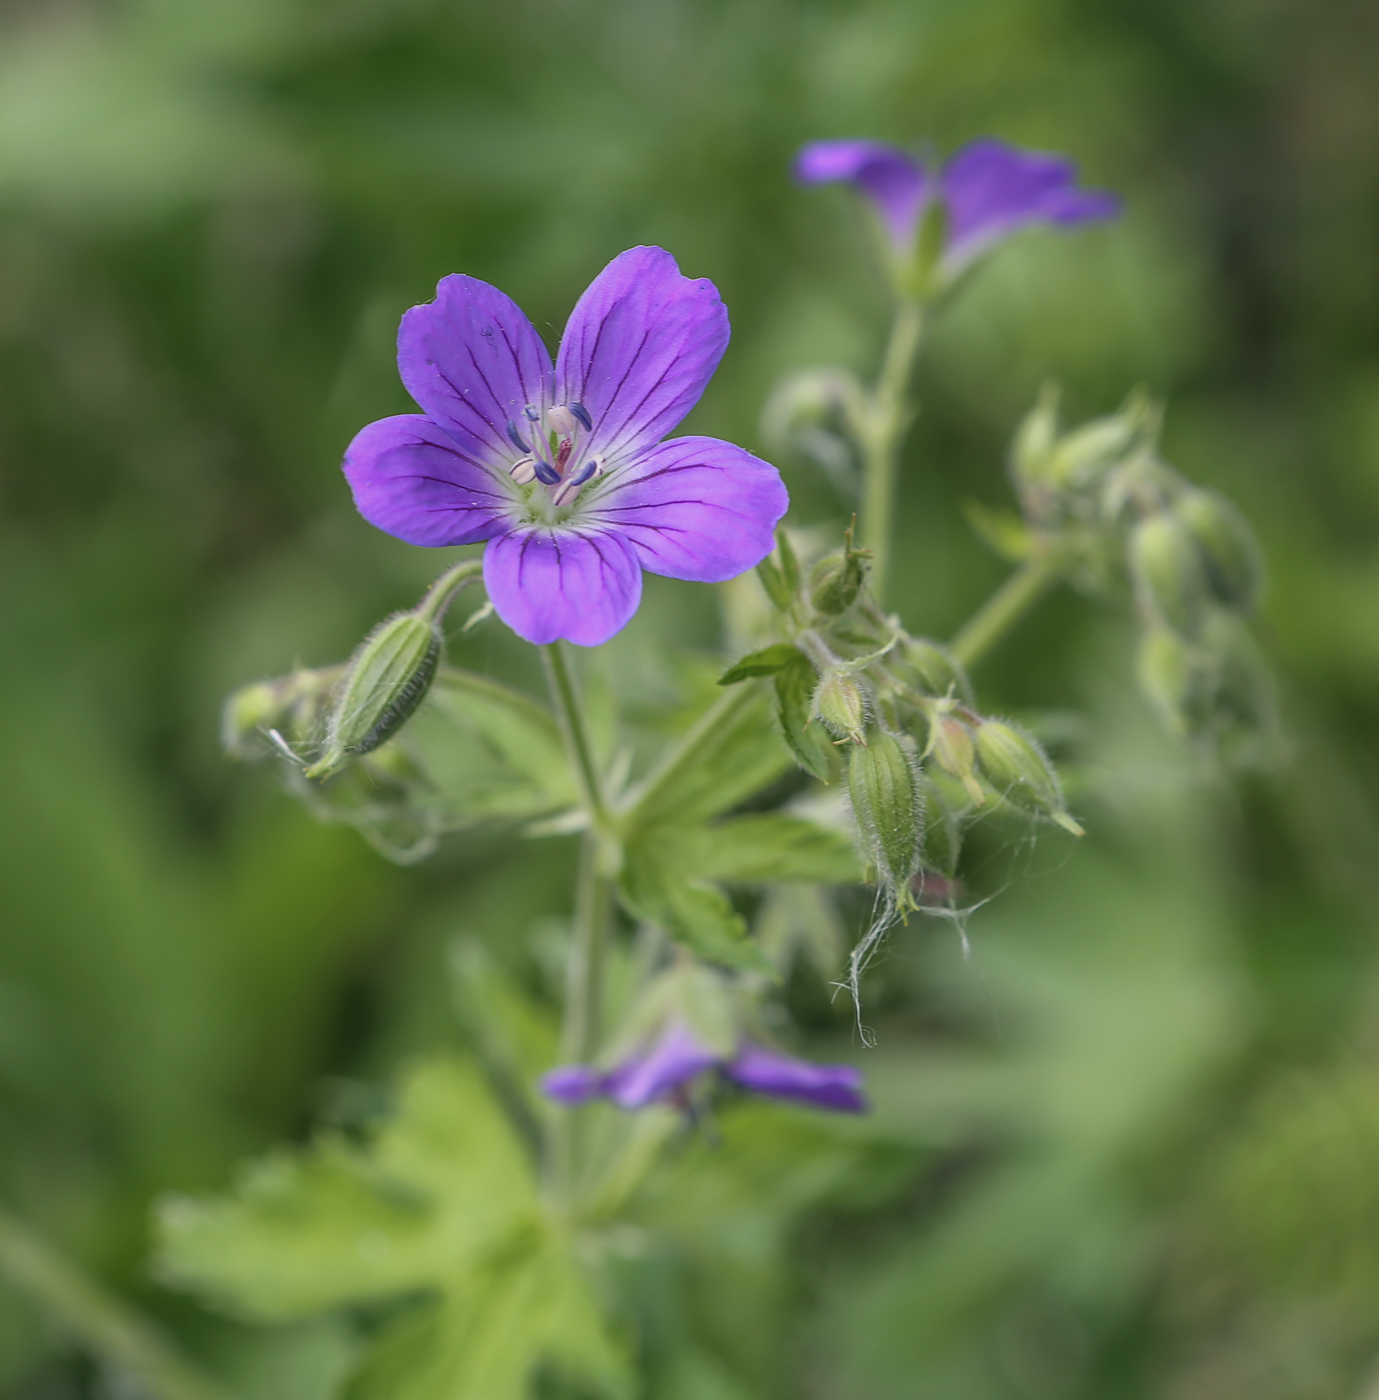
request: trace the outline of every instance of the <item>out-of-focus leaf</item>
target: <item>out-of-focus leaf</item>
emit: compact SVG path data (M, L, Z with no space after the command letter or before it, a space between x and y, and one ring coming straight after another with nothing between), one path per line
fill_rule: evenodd
M819 679L810 663L801 655L800 661L780 671L775 678L780 728L787 745L800 767L823 782L830 782L834 757L834 751L827 732L821 724L811 722L811 698Z
M1013 511L991 507L975 499L969 499L962 503L963 514L978 537L998 556L1012 563L1022 561L1028 557L1030 550L1029 532L1023 520Z
M300 1155L277 1154L254 1168L234 1196L208 1201L173 1199L162 1210L159 1270L164 1277L200 1292L229 1311L262 1320L290 1320L342 1305L445 1284L464 1275L481 1255L529 1219L536 1206L530 1165L503 1115L472 1068L446 1059L420 1064L404 1085L397 1114L366 1149L330 1137Z
M665 927L673 936L703 958L733 968L773 973L774 969L759 947L747 937L746 924L722 891L682 873L675 861L675 845L679 832L666 828L628 846L620 882L623 900L634 915Z
M788 643L777 643L745 656L723 673L718 682L720 686L732 685L747 679L774 675L790 666L808 661L798 648Z
M700 877L728 882L759 883L784 881L823 884L848 884L862 881L862 865L850 835L800 817L772 813L746 815L683 831L676 860Z

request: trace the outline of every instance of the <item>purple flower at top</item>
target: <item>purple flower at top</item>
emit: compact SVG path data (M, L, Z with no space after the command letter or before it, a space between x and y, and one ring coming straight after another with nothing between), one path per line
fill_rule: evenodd
M1117 195L1078 188L1076 164L1064 156L1017 148L994 138L980 138L961 148L936 170L899 146L868 140L825 141L804 146L796 161L795 174L804 184L844 181L853 184L874 206L899 257L909 258L922 219L932 201L941 201L947 213L946 237L938 267L940 277L951 278L995 243L1036 223L1070 228L1116 216L1122 205Z
M381 419L360 431L345 454L344 469L360 513L375 526L413 545L448 546L488 541L483 575L490 599L502 620L528 641L599 645L623 628L639 605L642 569L680 579L717 583L749 570L768 553L789 500L776 468L731 443L708 437L664 438L697 402L724 353L730 334L726 310L712 282L685 278L668 252L641 246L620 254L594 279L569 318L554 365L537 331L511 298L478 279L456 274L442 279L435 300L405 313L398 334L398 365L403 384L424 412Z
M750 1041L741 1041L731 1057L719 1055L699 1040L682 1020L671 1020L656 1038L606 1072L586 1065L560 1067L548 1073L541 1082L544 1094L571 1107L603 1095L625 1110L635 1110L664 1099L673 1099L689 1082L710 1069L718 1068L727 1078L749 1090L836 1111L861 1112L867 1107L861 1091L862 1071L847 1065L819 1066Z

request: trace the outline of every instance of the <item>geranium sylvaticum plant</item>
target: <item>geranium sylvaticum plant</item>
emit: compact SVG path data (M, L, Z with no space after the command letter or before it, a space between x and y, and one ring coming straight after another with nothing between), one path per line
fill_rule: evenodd
M564 989L542 1001L457 945L450 968L472 1053L424 1059L405 1074L391 1116L266 1169L230 1200L173 1203L162 1218L161 1271L238 1314L279 1322L337 1310L359 1335L350 1394L368 1400L516 1400L541 1376L610 1398L648 1393L634 1374L654 1332L693 1324L689 1309L646 1310L673 1270L640 1284L685 1242L672 1226L677 1161L696 1140L733 1142L733 1123L765 1113L806 1115L817 1135L866 1124L868 962L898 921L931 911L961 917L967 887L964 836L990 814L1070 846L1083 834L1051 757L1025 725L987 712L967 673L1059 581L1129 603L1139 632L1141 684L1165 723L1206 760L1267 755L1275 725L1271 685L1247 624L1259 592L1259 555L1244 519L1221 497L1193 486L1158 455L1158 408L1140 395L1093 423L1065 430L1050 390L1015 429L1009 464L1017 508L985 531L1015 566L997 593L947 641L920 636L928 599L895 595L888 567L895 488L925 322L1006 239L1043 227L1082 231L1120 212L1116 196L1082 187L1069 160L983 138L942 162L873 140L827 140L804 147L794 169L800 183L850 185L875 225L894 321L873 381L843 367L802 372L783 384L768 415L770 460L718 437L671 436L704 393L729 343L728 313L712 281L683 275L669 251L643 246L615 255L576 302L555 354L506 292L459 272L401 318L398 372L420 411L364 425L344 453L344 473L362 516L409 547L479 547L446 565L417 607L383 621L349 661L246 686L226 707L226 740L235 756L274 755L290 785L325 818L350 822L387 855L417 860L449 832L499 826L515 840L579 842L578 878L559 951ZM582 696L587 651L615 638L640 606L643 571L704 585L734 581L735 646L709 686L688 690L659 752L591 725ZM446 663L446 619L466 586L488 593L465 625L504 626L539 650L550 692L544 700ZM785 1015L782 984L809 948L825 985L859 1016L849 1049L813 1056ZM791 530L779 464L803 470L800 452L858 468L831 532ZM805 929L836 923L851 918L852 950L831 953ZM645 645L682 649L664 630Z

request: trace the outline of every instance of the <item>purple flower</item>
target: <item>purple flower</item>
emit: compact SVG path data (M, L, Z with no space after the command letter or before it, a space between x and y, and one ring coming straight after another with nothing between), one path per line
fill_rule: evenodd
M542 1090L551 1098L569 1106L603 1095L625 1110L636 1110L656 1101L676 1096L691 1080L714 1067L746 1089L827 1109L859 1113L867 1107L861 1092L862 1073L848 1065L820 1066L749 1041L741 1041L731 1059L718 1054L699 1040L682 1020L672 1020L655 1039L605 1072L590 1066L564 1066L551 1071L542 1080Z
M600 644L622 629L639 605L642 570L705 583L729 579L756 565L769 551L789 498L775 468L733 444L707 437L664 438L696 403L724 353L730 334L726 310L712 282L685 278L668 252L639 246L616 257L585 291L568 321L555 364L530 321L509 297L482 281L459 274L442 279L435 300L405 313L397 338L400 377L424 413L382 419L360 431L345 454L344 469L360 513L372 524L414 545L447 546L488 541L483 576L494 607L506 624L532 643Z
M1069 228L1115 216L1122 204L1113 193L1078 188L1076 165L1066 157L1018 148L993 138L980 138L963 147L935 170L900 147L868 140L825 141L804 146L796 160L796 177L808 184L842 180L853 184L874 206L899 257L911 256L921 220L932 201L942 202L947 216L946 236L938 267L941 278L952 278L995 243L1033 224L1050 224Z

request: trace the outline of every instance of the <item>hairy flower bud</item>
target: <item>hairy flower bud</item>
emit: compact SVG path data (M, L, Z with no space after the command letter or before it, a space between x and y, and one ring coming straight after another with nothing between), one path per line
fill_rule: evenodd
M854 745L849 753L848 774L849 795L865 855L876 870L878 879L892 897L901 899L908 895L908 883L918 867L923 828L923 806L911 759L895 735L880 730L870 735L866 745Z
M341 668L331 667L319 670L303 669L273 680L253 683L234 692L226 701L222 713L222 744L230 757L243 761L259 758L272 751L273 743L267 736L280 731L286 741L307 742L319 734L332 689L339 679Z
M813 606L819 612L831 615L841 614L855 601L865 577L863 555L848 547L824 557L815 565L810 578L810 595Z
M331 715L325 754L305 773L310 778L326 778L340 769L349 756L367 754L391 738L413 714L428 691L439 664L442 640L438 622L408 611L388 619L378 626L357 652Z
M1202 554L1210 587L1219 600L1243 612L1251 611L1257 602L1263 575L1261 553L1253 531L1233 504L1218 492L1193 488L1174 501L1173 512L1191 534Z
M1210 594L1203 556L1192 533L1174 513L1162 512L1143 519L1133 530L1129 544L1128 562L1139 598L1149 615L1186 638L1193 638L1201 628Z
M1137 669L1141 689L1170 733L1184 738L1200 734L1211 720L1220 671L1210 656L1167 627L1153 625L1146 630L1140 644Z
M866 710L865 697L861 687L853 677L842 671L833 671L826 675L815 689L811 707L813 716L822 722L836 738L849 740L853 743L864 743L863 731Z
M1075 835L1083 835L1083 829L1067 812L1057 774L1041 747L1032 736L1008 722L984 720L975 728L974 743L977 760L986 779L1012 805L1023 811L1045 815Z

